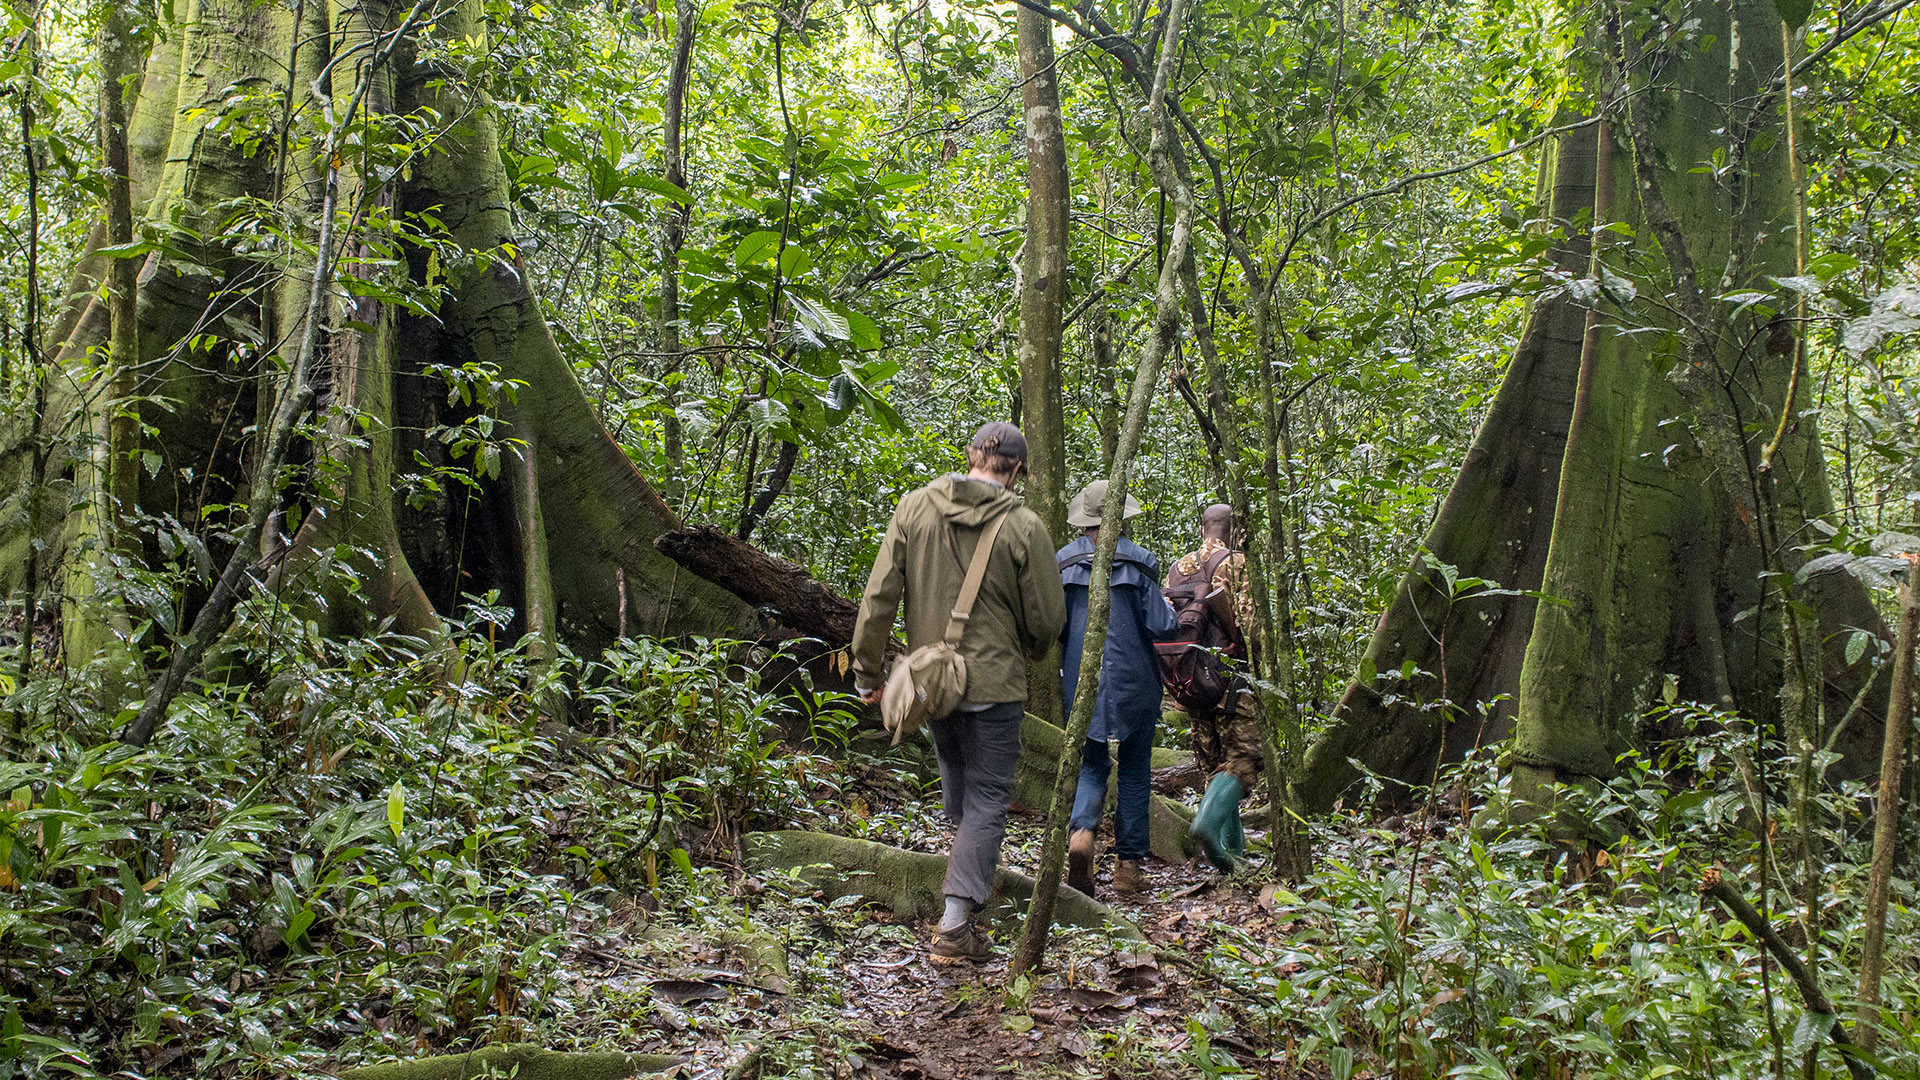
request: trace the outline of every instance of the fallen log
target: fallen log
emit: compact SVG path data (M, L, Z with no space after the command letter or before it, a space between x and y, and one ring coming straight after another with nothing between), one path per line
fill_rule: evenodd
M777 611L780 624L838 648L851 643L858 611L857 603L841 596L810 575L804 567L765 552L712 526L691 526L670 530L654 537L654 548L691 572L730 591L749 604Z
M746 834L742 841L745 865L757 875L796 870L803 881L833 899L854 894L885 905L898 917L925 920L937 918L944 908L943 884L947 861L944 857L821 832L786 830ZM1058 922L1092 928L1110 926L1117 936L1133 940L1144 940L1138 929L1115 910L1063 885L1058 891L1055 911ZM989 920L1005 922L1019 918L1017 903L1031 899L1035 883L1028 875L1002 868L995 877L995 895L984 913Z
M620 1080L651 1075L684 1064L685 1058L654 1054L630 1054L613 1052L577 1053L551 1051L527 1043L489 1046L471 1052L400 1061L346 1070L340 1080L463 1080L495 1076L513 1076L520 1080Z

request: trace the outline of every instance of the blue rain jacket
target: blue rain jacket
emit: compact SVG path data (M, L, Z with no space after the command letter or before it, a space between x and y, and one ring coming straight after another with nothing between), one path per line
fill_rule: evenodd
M1088 738L1100 742L1125 739L1157 722L1161 713L1163 689L1153 642L1171 638L1176 626L1174 613L1159 585L1157 559L1124 536L1118 543L1111 580L1112 600L1099 689ZM1068 615L1062 638L1064 708L1070 711L1079 678L1083 636L1086 627L1092 567L1090 562L1061 568ZM1059 549L1056 560L1062 563L1094 552L1094 540L1084 536Z

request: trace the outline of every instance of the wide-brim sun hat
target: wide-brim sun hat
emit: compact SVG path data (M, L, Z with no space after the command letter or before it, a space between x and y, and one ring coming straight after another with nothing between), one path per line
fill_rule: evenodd
M1067 511L1067 521L1070 526L1078 528L1090 528L1099 526L1110 483L1106 480L1097 480L1086 485L1070 502ZM1133 495L1127 494L1123 511L1123 520L1130 519L1142 513L1142 508Z

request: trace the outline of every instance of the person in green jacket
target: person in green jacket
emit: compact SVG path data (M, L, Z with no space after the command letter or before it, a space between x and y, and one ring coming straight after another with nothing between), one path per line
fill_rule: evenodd
M878 702L884 684L885 649L903 601L908 651L941 641L982 531L994 519L1007 514L989 558L984 580L958 648L966 664L967 685L959 707L928 725L938 760L944 809L956 828L943 888L947 904L930 952L934 960L946 962L986 960L991 944L972 920L990 897L1014 789L1027 691L1026 663L1043 656L1065 624L1064 594L1054 559L1054 543L1040 519L1012 489L1027 465L1027 441L1015 425L997 421L980 427L967 449L969 471L942 476L903 497L889 523L865 589L854 630L852 666L856 689L868 703Z

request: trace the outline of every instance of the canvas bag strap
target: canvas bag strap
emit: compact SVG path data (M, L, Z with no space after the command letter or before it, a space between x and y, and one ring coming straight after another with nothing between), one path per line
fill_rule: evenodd
M993 545L1002 525L1011 512L1003 512L987 525L978 543L950 617L944 640L948 646L957 648L962 638L983 581Z

